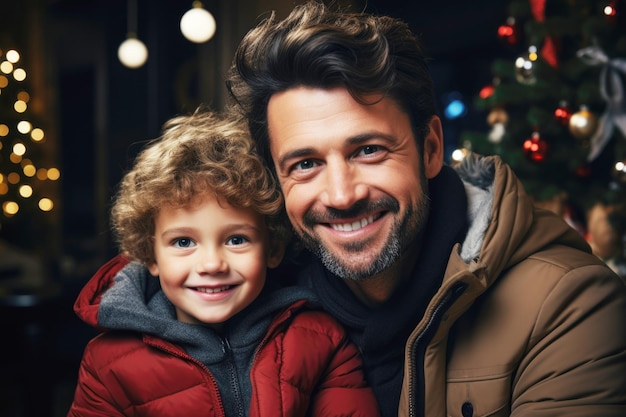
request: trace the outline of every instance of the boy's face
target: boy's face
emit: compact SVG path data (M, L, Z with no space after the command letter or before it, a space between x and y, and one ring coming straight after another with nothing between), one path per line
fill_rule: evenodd
M182 208L167 206L161 208L155 219L154 249L156 262L148 266L151 274L159 277L163 291L176 308L178 320L188 323L217 324L222 323L248 306L260 293L264 285L267 267L276 267L282 258L282 251L270 251L268 235L263 216L248 208L235 208L217 198L210 192L193 201L192 205Z

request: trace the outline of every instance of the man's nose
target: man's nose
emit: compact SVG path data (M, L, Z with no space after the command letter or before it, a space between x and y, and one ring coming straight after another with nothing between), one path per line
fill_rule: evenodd
M344 159L336 158L327 162L325 176L325 188L322 193L321 200L324 205L338 209L344 210L352 207L355 203L364 199L367 197L368 187L362 180L358 166L354 165Z

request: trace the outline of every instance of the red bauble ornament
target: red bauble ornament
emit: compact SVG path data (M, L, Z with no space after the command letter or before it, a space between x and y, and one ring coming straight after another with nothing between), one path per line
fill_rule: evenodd
M514 17L509 17L506 22L506 23L499 26L497 32L498 37L505 43L511 46L515 46L519 40L519 28L516 22Z
M563 126L568 126L570 119L572 115L572 111L566 102L561 102L554 112L555 117L558 122Z
M495 88L493 85L487 85L481 89L479 93L479 97L482 99L486 99L493 95Z
M533 132L532 136L524 141L523 145L523 149L525 156L533 162L539 163L544 161L547 155L548 150L548 146L547 142L541 139L539 132Z
M591 176L592 172L591 168L587 165L582 165L584 166L580 166L575 169L575 173L578 177L583 178L588 178Z

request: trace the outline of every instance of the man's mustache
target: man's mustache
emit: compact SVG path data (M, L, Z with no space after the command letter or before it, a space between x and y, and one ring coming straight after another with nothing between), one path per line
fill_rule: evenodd
M346 219L351 219L364 216L374 212L388 211L395 213L399 212L400 208L398 201L390 196L387 196L376 201L364 200L359 201L349 208L343 210L330 207L323 211L315 211L311 209L306 212L303 217L303 223L308 227L312 227L320 223L326 223L337 220Z

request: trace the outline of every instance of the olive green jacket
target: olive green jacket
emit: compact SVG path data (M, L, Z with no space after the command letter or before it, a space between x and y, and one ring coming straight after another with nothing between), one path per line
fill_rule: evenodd
M510 168L497 157L480 158L471 156L457 169L468 191L470 228L467 239L451 253L442 285L407 342L404 380L398 416L452 417L503 416L597 417L626 416L626 285L592 253L583 238L556 215L537 209ZM484 189L471 184L492 175L493 183ZM415 348L423 338L431 338L424 352Z

